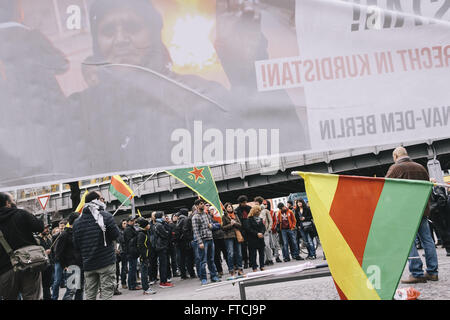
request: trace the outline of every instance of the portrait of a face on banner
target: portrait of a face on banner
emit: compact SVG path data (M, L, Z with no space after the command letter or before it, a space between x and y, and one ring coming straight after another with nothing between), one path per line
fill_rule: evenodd
M273 156L294 155L408 140L413 138L426 139L448 136L450 38L449 13L444 1L410 1L270 0L248 1L230 0L190 1L168 0L65 0L57 1L3 0L0 5L0 111L0 189L150 170L216 164Z

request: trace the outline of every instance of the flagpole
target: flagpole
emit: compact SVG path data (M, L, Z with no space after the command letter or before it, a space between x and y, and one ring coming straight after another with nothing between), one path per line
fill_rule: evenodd
M113 216L122 208L126 201L127 202L134 194L149 180L158 172L156 171L152 173L145 181L140 184L136 190L133 190L132 194L126 199L124 200L114 213ZM133 214L132 217L134 218ZM131 181L131 178L130 179ZM133 198L134 200L134 197Z

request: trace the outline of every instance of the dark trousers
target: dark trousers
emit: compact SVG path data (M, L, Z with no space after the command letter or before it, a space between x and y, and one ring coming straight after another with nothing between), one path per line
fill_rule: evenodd
M128 273L128 288L131 290L135 289L137 285L137 258L134 258L130 256L127 257L128 261L129 268Z
M445 248L447 252L450 252L450 213L442 212L435 213L433 212L430 217L432 221L432 224L437 233L440 237L442 242L443 247Z
M264 247L249 247L250 261L250 265L252 268L253 269L257 269L258 267L257 263L256 262L256 257L258 251L259 259L259 264L260 268L263 268L264 266L265 257L264 254Z
M176 249L175 246L169 246L168 250L167 251L167 260L168 258L167 265L167 274L168 278L172 278L173 276L177 271L178 270L177 261Z
M43 300L51 300L51 291L50 289L52 285L53 281L53 269L54 269L53 265L51 265L45 269L42 273L42 282L43 296Z
M152 282L157 280L158 272L158 258L156 250L153 247L150 251L149 258L149 273L150 281Z
M225 260L226 261L227 261L228 253L227 255L227 250L224 239L214 239L215 253L214 261L215 261L216 268L219 273L223 273L222 261L222 257L219 255L222 253Z
M143 291L147 291L149 288L149 260L147 259L141 259L141 279Z
M38 300L40 295L41 281L41 272L33 272L29 271L15 272L12 269L0 275L0 300L18 300L20 296L22 300Z
M192 249L188 242L182 242L177 246L179 255L179 268L181 276L181 277L186 278L188 272L191 277L195 277L194 265L194 254Z
M166 283L168 275L167 276L167 271L168 265L167 267L168 258L168 254L167 249L162 249L164 250L159 250L156 252L159 262L160 284L161 283Z
M250 263L249 262L248 242L246 238L241 244L241 247L243 263L246 264Z
M121 274L120 272L121 283L122 285L126 285L127 283L128 265L127 255L125 253L121 253L120 255L121 265Z

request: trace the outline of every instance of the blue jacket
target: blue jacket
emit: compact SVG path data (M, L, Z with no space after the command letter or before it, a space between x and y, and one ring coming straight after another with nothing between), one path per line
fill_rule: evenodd
M116 263L116 255L113 241L119 240L120 233L112 215L106 211L100 211L100 213L103 217L106 228L106 240L107 246L104 245L104 239L103 232L96 222L89 209L85 208L81 217L76 220L73 226L73 237L74 247L78 249L81 253L84 271L88 271L97 270Z

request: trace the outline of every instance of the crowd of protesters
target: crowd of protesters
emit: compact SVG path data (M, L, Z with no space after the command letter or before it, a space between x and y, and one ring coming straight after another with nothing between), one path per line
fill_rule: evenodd
M63 300L81 300L110 299L115 295L123 294L121 290L142 291L144 295L157 294L156 288L173 288L172 280L178 276L183 280L196 279L203 285L244 276L246 272L264 271L266 266L294 260L316 260L316 249L319 241L310 208L304 198L277 204L276 208L272 208L272 202L259 196L250 201L245 195L238 196L236 205L224 203L222 214L214 207L200 198L195 201L191 209L184 208L173 214L158 211L152 212L149 218L131 216L117 224L112 214L106 211L105 199L99 191L91 191L85 198L85 204L81 214L74 212L52 229L34 215L17 207L11 194L0 192L0 300L39 300L59 300L61 288L65 288ZM418 233L416 246L424 245L426 255L430 255L430 245L425 240L424 234L431 234L427 226L436 233L438 240L450 255L450 198L446 188L435 186L430 198L429 215L425 215ZM38 246L49 261L39 269L16 270L11 261L8 252L33 245ZM415 276L413 272L410 278L401 282L409 283L426 282L425 277ZM432 275L429 270L434 264L427 259L427 272L429 280L438 281L437 273ZM401 164L409 159L405 151L396 163ZM307 252L307 257L301 257L302 249ZM413 245L413 257L418 255ZM415 265L410 262L410 272Z
M1 288L0 299L31 299L60 300L60 289L65 289L63 300L79 300L110 299L115 295L122 294L121 290L142 290L144 295L157 294L156 288L173 288L172 279L179 276L182 280L197 279L202 285L227 279L245 276L245 272L264 270L265 266L292 260L305 260L300 255L300 241L302 237L308 250L307 259L316 259L313 238L317 235L312 223L311 213L304 200L278 204L277 209L271 209L271 202L257 196L252 203L244 195L237 198L238 204L225 203L222 216L218 210L202 199L197 199L191 209L183 208L173 215L155 210L148 219L141 217L129 217L118 224L106 209L105 200L99 191L91 191L86 197L86 203L81 214L74 212L52 229L29 212L17 208L11 194L1 193L0 217L15 216L23 221L17 222L17 234L22 234L26 241L17 240L7 231L6 237L17 248L23 245L36 244L42 246L49 258L48 266L25 279L34 282L32 286L21 286L20 281ZM2 260L1 278L10 274L11 265L6 256Z

